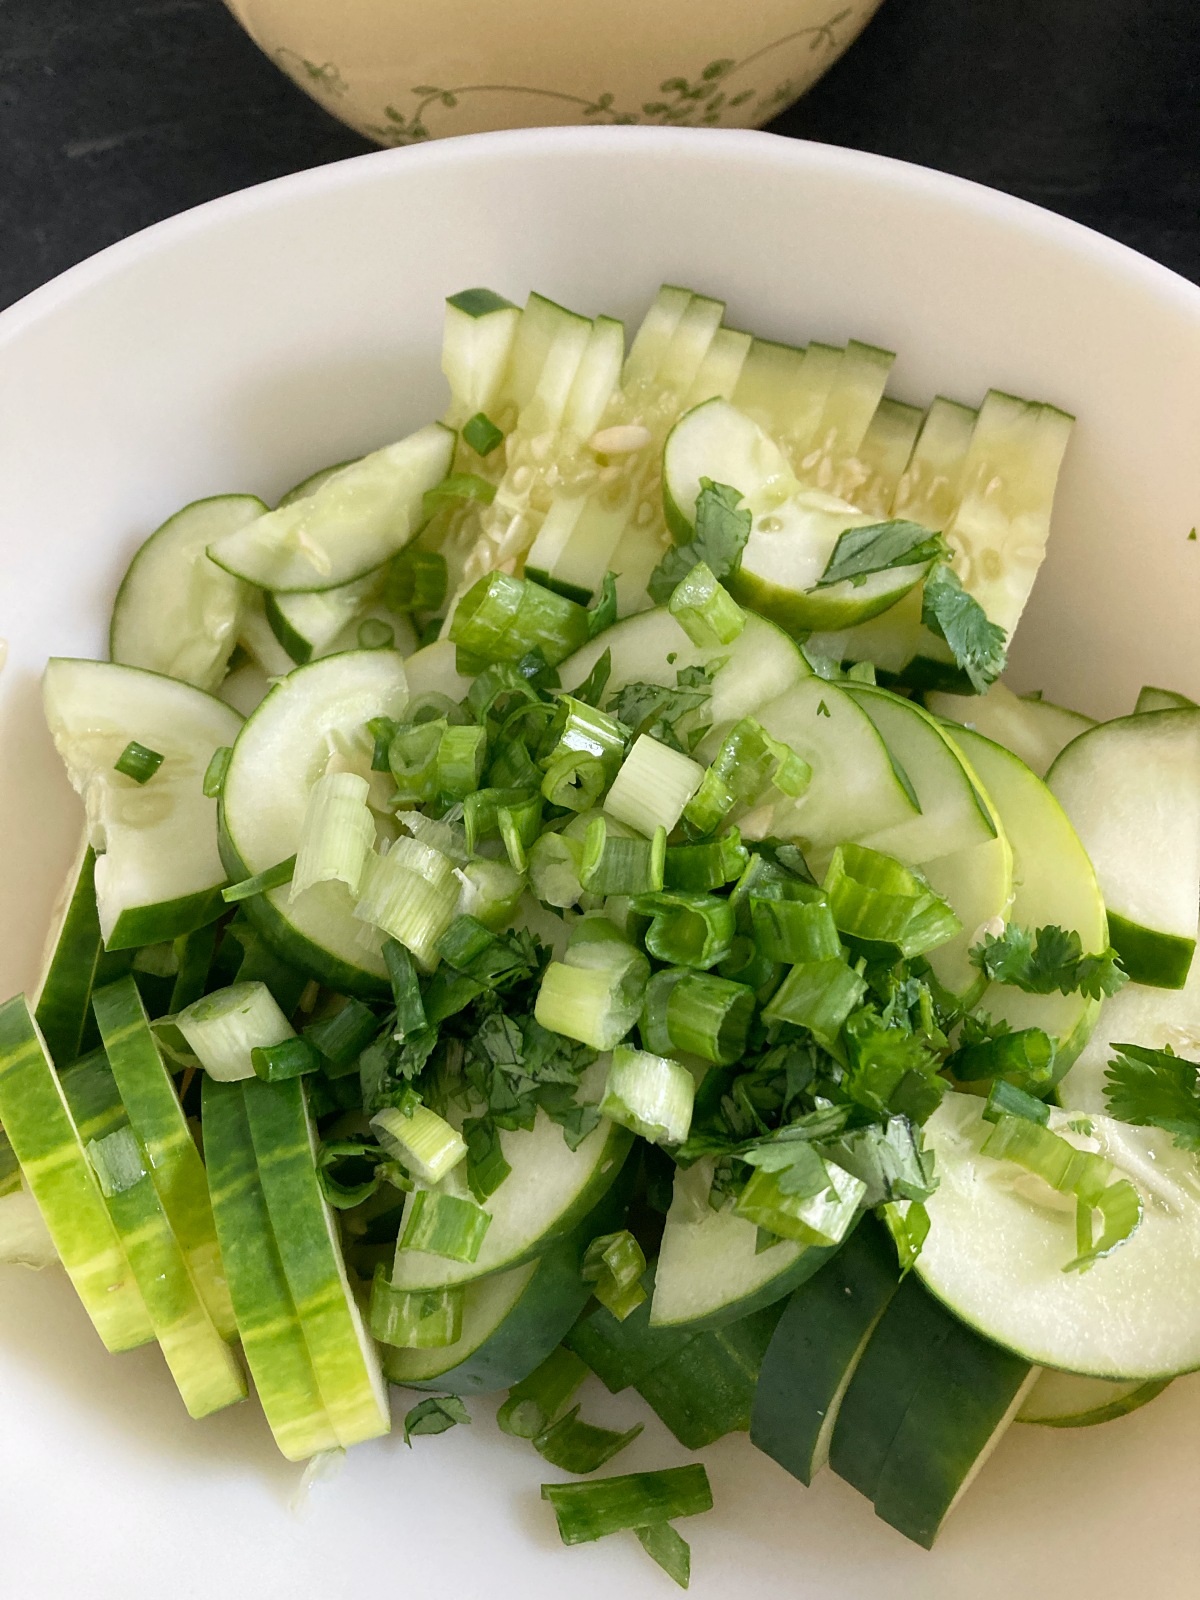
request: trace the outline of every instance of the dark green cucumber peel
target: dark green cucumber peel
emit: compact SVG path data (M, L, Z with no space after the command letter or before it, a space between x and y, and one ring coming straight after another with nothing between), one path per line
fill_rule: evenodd
M899 1282L895 1251L883 1230L872 1218L866 1218L831 1262L792 1295L783 1311L762 1363L752 1409L750 1428L752 1442L807 1486L826 1460L829 1434L846 1388L877 1324L896 1291Z
M692 1329L652 1328L649 1321L654 1284L654 1266L652 1262L641 1281L648 1298L621 1323L604 1306L598 1306L580 1320L563 1341L586 1363L613 1394L640 1384L658 1365L682 1351L697 1335Z
M1173 990L1183 988L1186 983L1196 948L1196 940L1146 929L1109 910L1108 915L1109 939L1131 981L1149 986Z
M753 1402L761 1366L787 1302L778 1301L739 1321L695 1336L684 1347L646 1373L634 1387L682 1445L696 1450L729 1433L750 1429Z
M72 1063L98 1040L90 1008L92 988L122 975L130 967L131 952L104 952L96 903L94 879L95 853L89 845L85 851L35 1009L35 1016L53 1060L60 1065Z

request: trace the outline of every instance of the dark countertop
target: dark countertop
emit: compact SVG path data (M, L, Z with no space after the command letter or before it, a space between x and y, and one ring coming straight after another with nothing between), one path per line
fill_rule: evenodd
M861 40L810 94L773 124L776 132L882 152L982 181L1078 219L1200 281L1200 0L887 0ZM261 55L216 0L0 0L0 306L119 237L210 198L290 171L358 154L371 147L317 108Z

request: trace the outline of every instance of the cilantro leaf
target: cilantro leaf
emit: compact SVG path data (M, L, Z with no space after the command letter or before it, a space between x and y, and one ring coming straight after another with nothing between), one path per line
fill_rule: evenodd
M895 1115L884 1124L875 1123L849 1132L828 1150L831 1159L867 1185L862 1204L867 1207L900 1200L924 1201L937 1187L933 1152L924 1150L919 1130L907 1117Z
M736 569L753 524L750 509L739 506L743 496L734 488L702 477L696 505L694 537L688 543L672 546L652 573L647 585L648 593L657 606L665 604L680 581L700 562L704 562L720 581Z
M1007 635L1004 629L989 620L983 608L975 598L967 593L951 567L945 561L934 567L925 580L922 607L922 624L948 644L957 664L967 675L976 693L983 693L1003 671L1006 664Z
M776 1139L745 1151L741 1158L750 1166L775 1175L779 1193L811 1199L829 1189L830 1179L823 1161L811 1142L804 1139Z
M922 1123L939 1104L945 1085L936 1077L942 1061L922 1035L913 1032L906 1019L894 1018L890 1023L871 1007L862 1008L848 1019L842 1031L848 1058L848 1067L842 1087L847 1096L874 1116L883 1118L894 1112L901 1112Z
M615 575L609 570L605 574L600 591L587 611L587 627L589 640L611 627L617 621L618 601Z
M713 677L717 666L679 668L676 688L641 682L628 683L609 702L605 709L631 730L633 738L646 734L682 753L689 754L708 729L708 723L700 719L711 698Z
M814 588L819 589L846 581L859 588L873 573L929 562L946 552L943 536L911 521L896 519L866 526L847 529L841 533L824 571Z
M991 980L1037 994L1080 992L1093 999L1114 995L1128 979L1113 950L1084 955L1079 933L1048 924L1035 932L1017 925L1009 925L1000 936L988 934L970 952L970 961Z
M1131 1044L1114 1043L1111 1048L1118 1054L1108 1065L1105 1088L1108 1112L1120 1120L1139 1126L1154 1126L1172 1134L1178 1147L1200 1154L1200 1070L1197 1065L1167 1050L1158 1050Z
M406 1414L403 1425L405 1443L411 1448L412 1437L424 1434L434 1435L442 1433L459 1424L470 1424L471 1419L463 1401L459 1396L451 1394L442 1396L432 1396L422 1401Z
M592 706L598 706L610 678L612 669L611 650L606 648L597 660L590 673L573 691L574 698Z

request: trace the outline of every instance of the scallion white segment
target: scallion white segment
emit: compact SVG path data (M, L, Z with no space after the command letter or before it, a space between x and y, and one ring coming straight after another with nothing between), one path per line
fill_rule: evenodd
M621 939L588 941L571 945L560 961L551 962L544 973L535 1008L535 1019L544 1027L603 1051L614 1048L632 1027L640 1011L650 967L643 953Z
M341 881L353 895L360 891L367 860L375 841L375 824L368 803L370 786L365 778L355 772L328 772L316 781L309 793L289 896L292 901L318 882Z
M255 1077L251 1052L256 1048L268 1048L294 1036L294 1031L266 985L260 982L245 982L206 995L175 1016L175 1023L207 1073L218 1082L232 1082Z
M696 1084L691 1073L681 1062L627 1047L618 1047L614 1051L600 1107L601 1113L655 1144L680 1144L687 1138L691 1123Z
M382 1148L425 1184L438 1184L466 1157L467 1147L460 1133L430 1108L419 1104L407 1112L393 1107L387 1107L372 1118L370 1124Z
M357 918L378 928L410 950L425 967L432 968L437 962L436 942L455 916L460 887L451 862L437 851L413 838L399 838L384 857L370 857L362 894L353 912Z
M677 825L685 807L697 791L704 777L704 768L690 758L646 735L641 735L634 743L616 775L602 806L606 813L650 838L661 825L669 832Z

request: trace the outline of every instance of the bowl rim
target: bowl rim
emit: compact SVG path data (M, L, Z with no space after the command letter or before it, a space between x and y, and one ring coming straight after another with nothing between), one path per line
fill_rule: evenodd
M1200 319L1200 286L1159 262L1089 226L982 183L894 157L757 130L675 128L655 126L564 126L495 131L450 137L415 146L377 150L289 173L218 196L128 234L71 266L0 311L0 348L99 286L158 253L185 243L192 237L306 197L377 181L387 168L423 166L434 172L480 161L559 160L575 152L618 160L629 150L668 159L677 154L692 162L708 150L718 159L744 162L749 168L772 166L801 175L810 171L862 181L876 178L891 187L982 216L1105 269L1176 311Z

